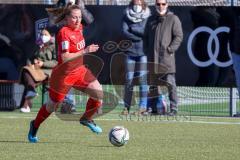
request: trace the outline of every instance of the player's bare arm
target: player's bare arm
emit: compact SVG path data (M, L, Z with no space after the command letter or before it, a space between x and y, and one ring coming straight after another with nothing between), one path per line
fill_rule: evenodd
M62 54L62 58L64 62L75 58L83 55L83 54L96 52L99 48L99 45L93 44L90 45L85 48L85 49L80 51L76 53L65 52Z

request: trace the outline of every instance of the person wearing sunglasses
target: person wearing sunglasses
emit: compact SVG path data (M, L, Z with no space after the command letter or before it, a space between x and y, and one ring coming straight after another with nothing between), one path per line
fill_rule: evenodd
M153 74L157 81L154 80L154 82L162 81L166 82L168 90L169 97L170 103L170 115L177 115L177 90L175 76L176 71L175 58L175 53L179 47L182 41L183 37L182 25L177 15L176 15L168 9L168 4L167 0L155 0L155 12L148 20L145 30L145 34L144 47L148 56L148 60L157 64L154 68L153 73L149 74ZM159 97L157 101L157 107L161 107L161 90L158 85L158 90ZM150 84L152 85L156 85L158 84Z

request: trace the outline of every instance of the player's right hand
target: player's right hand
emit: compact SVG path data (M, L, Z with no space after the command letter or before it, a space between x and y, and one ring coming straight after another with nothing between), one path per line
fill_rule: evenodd
M99 45L93 44L90 45L85 48L85 53L88 53L95 52L99 49Z

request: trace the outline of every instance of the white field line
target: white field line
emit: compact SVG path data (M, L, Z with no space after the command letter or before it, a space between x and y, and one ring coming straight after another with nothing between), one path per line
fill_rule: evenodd
M160 120L135 120L137 119L129 120L125 120L127 119L121 120L120 118L118 119L106 119L108 118L100 119L102 118L96 120L101 121L117 121L132 122L155 123L191 123L202 124L206 124L223 125L240 125L240 119L239 122L221 122L211 121L195 120L164 120L166 119ZM32 119L36 117L34 116L16 116L8 115L10 116L4 115L0 115L0 119ZM58 117L54 115L55 116L51 116L51 119L59 119Z

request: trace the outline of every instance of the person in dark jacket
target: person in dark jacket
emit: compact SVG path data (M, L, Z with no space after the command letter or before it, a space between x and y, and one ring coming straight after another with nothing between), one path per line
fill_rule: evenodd
M176 71L175 60L175 53L179 47L182 41L183 37L182 26L180 21L178 17L172 12L168 8L168 4L167 0L156 0L155 5L156 13L149 18L146 25L145 36L145 43L144 48L145 46L146 51L149 55L149 61L159 65L155 65L154 69L154 73L149 73L157 76L157 81L164 80L168 84L169 84L168 88L170 104L170 114L175 115L177 112L177 92L175 76ZM161 99L161 95L159 95L158 101L159 104ZM159 88L159 94L161 93Z
M133 87L134 86L133 81L138 76L139 86L139 94L140 99L139 104L139 110L135 113L142 114L146 111L147 105L147 94L148 90L147 81L147 58L146 54L143 49L143 43L144 31L147 19L150 15L150 10L147 6L146 2L143 0L132 0L124 12L124 16L122 25L123 29L123 33L126 39L130 41L132 45L127 49L125 53L127 57L125 61L126 71L125 89L124 100L124 104L125 106L122 114L128 114L131 106Z
M240 9L236 7L237 8L232 8L231 12L230 21L230 35L229 39L230 45L230 49L232 53L233 68L235 73L237 88L238 86L238 93L240 93Z

